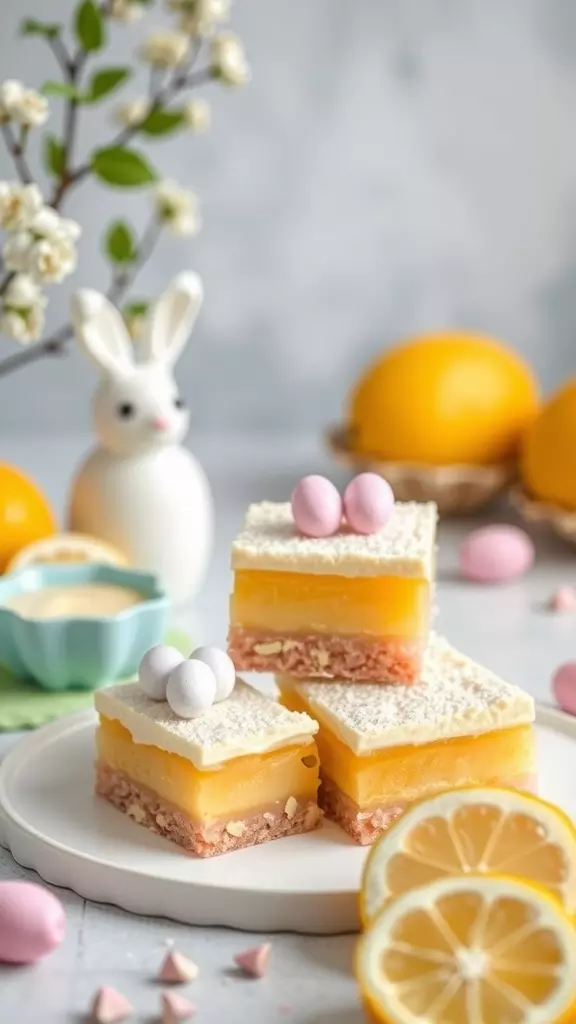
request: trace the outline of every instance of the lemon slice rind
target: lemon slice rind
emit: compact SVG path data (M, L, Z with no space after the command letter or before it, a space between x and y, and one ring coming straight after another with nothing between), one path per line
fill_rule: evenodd
M361 886L360 909L362 922L365 927L393 894L389 892L386 882L386 865L392 856L405 850L405 839L417 825L431 818L447 818L460 808L476 804L490 804L507 813L520 813L535 818L546 831L548 839L564 849L569 870L568 876L560 887L563 904L569 912L576 912L576 828L569 817L556 806L532 794L504 787L460 787L425 799L414 804L400 816L372 847L364 866Z
M128 560L122 552L113 546L92 536L71 532L64 532L29 543L15 555L7 567L6 572L12 572L35 564L64 564L79 561L87 563L101 563L115 565L128 565Z

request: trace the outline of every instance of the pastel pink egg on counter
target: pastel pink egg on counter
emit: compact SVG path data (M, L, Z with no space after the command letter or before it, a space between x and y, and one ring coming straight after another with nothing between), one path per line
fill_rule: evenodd
M516 526L504 524L494 524L477 529L471 532L461 546L459 562L461 575L468 580L485 583L500 583L518 577L530 568L534 560L534 545L527 533Z
M552 689L556 700L561 709L569 714L576 715L576 662L569 662L560 666L553 675L552 680Z
M32 963L50 953L58 947L64 939L66 922L64 909L60 901L48 890L34 883L22 882L2 882L0 886L0 961L9 963L22 964Z
M336 487L325 477L318 475L310 475L300 480L292 494L291 500L292 512L295 524L299 531L306 536L313 538L321 538L331 536L337 532L341 525L343 509L341 497Z
M387 481L377 474L368 472L357 475L348 485L344 493L344 513L349 526L354 532L368 535L379 531L389 519L394 509L394 495L391 487Z

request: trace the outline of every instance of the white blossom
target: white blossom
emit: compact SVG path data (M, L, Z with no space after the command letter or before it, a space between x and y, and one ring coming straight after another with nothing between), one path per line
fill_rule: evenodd
M181 30L192 36L208 36L216 26L229 20L231 7L230 0L168 0L168 8L180 14L180 26Z
M250 79L250 70L242 43L239 38L232 34L222 34L213 39L211 45L211 66L212 74L227 85L238 86L246 84Z
M19 231L28 227L36 213L41 209L43 201L39 188L34 184L23 185L15 183L0 181L0 226L7 231Z
M80 225L75 221L59 217L57 212L45 206L32 219L28 230L16 232L8 238L4 246L3 255L6 268L11 271L25 272L33 276L35 280L45 283L55 283L61 281L76 269L77 256L75 243L80 235Z
M158 218L174 235L181 237L197 234L201 226L197 196L192 192L183 188L171 181L164 181L155 189L155 199Z
M147 116L150 110L151 106L150 102L143 98L137 98L126 102L117 106L114 112L114 118L117 123L124 127L133 127L140 124Z
M33 89L25 89L19 100L13 103L11 109L11 117L24 128L41 127L47 120L50 114L48 100L42 94Z
M150 34L143 42L140 48L139 53L142 60L154 67L165 69L178 66L184 62L188 55L190 43L189 39L183 32L159 30Z
M3 297L3 307L0 319L0 331L13 339L23 343L37 340L41 335L44 326L46 299L38 285L30 275L22 273L15 275L9 283Z
M135 0L112 0L109 9L109 16L113 19L126 23L126 24L133 23L141 19L144 13L143 5Z
M20 101L26 89L20 81L9 79L0 84L0 122L4 123L12 119L14 108Z
M211 121L211 109L209 103L200 97L189 101L184 104L183 111L185 123L191 130L197 133L205 132L209 128Z

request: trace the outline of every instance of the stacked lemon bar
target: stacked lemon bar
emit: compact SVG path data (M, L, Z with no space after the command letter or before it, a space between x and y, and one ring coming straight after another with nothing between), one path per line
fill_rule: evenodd
M534 703L529 696L453 649L446 640L430 633L431 595L434 586L437 512L433 503L395 503L387 523L371 535L356 533L344 525L329 537L306 537L297 530L290 504L263 503L250 506L244 526L232 547L233 588L228 649L237 669L274 672L284 707L316 720L321 782L318 801L326 817L338 823L358 844L371 844L411 802L440 791L467 785L501 784L519 788L535 787Z

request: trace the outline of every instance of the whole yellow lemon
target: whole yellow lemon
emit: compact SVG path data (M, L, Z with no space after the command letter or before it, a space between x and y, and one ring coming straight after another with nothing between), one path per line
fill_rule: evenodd
M19 550L32 541L49 536L56 531L56 520L47 499L33 481L16 468L6 464L0 464L0 574L5 571L10 561Z
M576 509L576 379L571 379L546 402L540 414L533 422L524 439L521 456L521 476L524 488L532 496L542 501L548 502L570 509Z
M540 408L538 386L531 369L517 354L496 340L470 332L444 332L414 338L386 351L369 367L352 392L349 413L350 446L355 452L376 456L383 460L434 465L464 464L485 465L505 462L516 457L523 434Z

